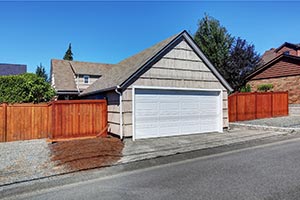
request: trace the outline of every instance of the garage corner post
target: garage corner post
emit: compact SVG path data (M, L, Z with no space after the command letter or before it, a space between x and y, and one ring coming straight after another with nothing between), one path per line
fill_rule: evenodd
M122 88L118 85L115 90L116 93L119 94L119 116L120 128L119 132L120 130L120 138L122 141L123 137L123 118L122 114L123 114L122 97L122 91L118 91Z

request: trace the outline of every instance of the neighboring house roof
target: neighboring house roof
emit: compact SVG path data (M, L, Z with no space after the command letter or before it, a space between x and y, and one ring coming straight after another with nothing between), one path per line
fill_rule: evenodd
M0 76L7 75L16 75L26 73L27 67L26 65L18 64L1 64L0 62Z
M262 56L262 63L264 64L275 58L277 54L276 54L275 50L276 50L275 48L271 48L270 50L265 51L263 55Z
M276 49L275 48L275 52L278 52L281 48L285 47L289 47L295 49L300 49L300 44L295 44L287 42L284 43Z
M281 54L265 64L261 67L256 70L248 76L247 75L246 80L262 79L280 77L298 75L300 75L300 57L298 56L289 55Z
M75 81L74 73L72 69L69 61L64 60L60 60L52 59L51 62L51 73L53 77L52 82L52 84L57 91L78 91Z
M171 48L175 44L177 44L184 39L185 39L203 61L222 84L225 88L231 91L233 90L227 82L220 74L216 69L204 55L188 33L185 31L170 37L163 41L143 51L120 62L110 69L104 75L85 90L81 94L82 96L110 90L117 88L119 86L124 89L128 86L130 82L135 80L140 75L152 64Z

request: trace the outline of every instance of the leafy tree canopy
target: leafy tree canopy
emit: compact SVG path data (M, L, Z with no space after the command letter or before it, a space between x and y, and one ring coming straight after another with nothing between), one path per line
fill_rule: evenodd
M37 66L36 71L36 75L42 78L46 81L49 82L48 76L46 72L45 67L40 63L41 64Z
M64 60L68 60L72 61L73 59L73 55L71 47L72 49L71 44L70 42L69 45L69 46L66 52L65 53L64 57L63 58Z
M246 85L246 79L245 81L246 76L250 74L260 63L261 60L259 54L256 53L254 45L250 44L247 43L247 41L238 37L233 44L230 50L230 57L228 61L228 64L227 71L230 77L229 82L234 89L236 90L240 90L242 86Z
M19 75L4 76L0 76L0 103L35 103L46 102L50 100L55 94L55 92L49 83L42 78L34 74L28 73L23 74Z

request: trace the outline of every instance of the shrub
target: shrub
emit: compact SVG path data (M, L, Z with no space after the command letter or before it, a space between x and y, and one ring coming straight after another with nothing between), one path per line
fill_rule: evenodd
M242 87L240 90L240 92L251 92L251 88L250 84L246 84L248 85Z
M258 85L257 90L263 92L264 91L265 92L272 89L273 88L273 84L260 84L262 85Z
M33 103L46 102L50 100L55 94L55 92L49 83L48 83L42 78L34 74L28 73L23 74L19 75L4 76L0 76L0 103L6 102L7 103Z

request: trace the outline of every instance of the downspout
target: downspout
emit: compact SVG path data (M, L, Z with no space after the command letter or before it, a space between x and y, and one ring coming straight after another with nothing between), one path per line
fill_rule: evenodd
M120 124L120 138L122 141L123 137L123 123L122 110L123 110L122 106L123 108L122 103L122 92L118 91L122 88L118 85L115 90L116 93L119 94L120 98L119 99L119 114L120 120L119 118Z

